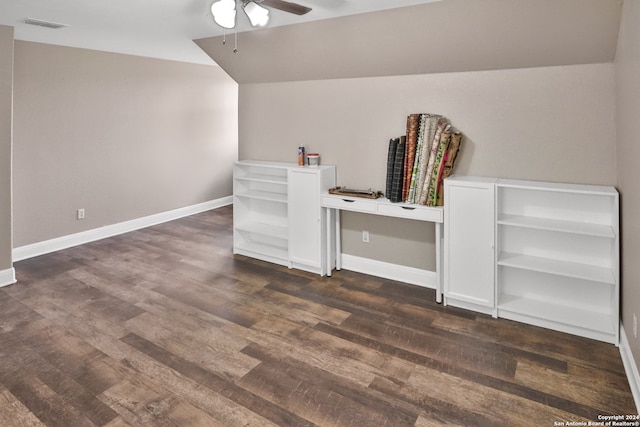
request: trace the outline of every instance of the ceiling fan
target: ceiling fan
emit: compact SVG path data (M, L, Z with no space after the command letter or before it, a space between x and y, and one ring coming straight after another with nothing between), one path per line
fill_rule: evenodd
M290 2L283 0L240 0L241 6L253 27L261 27L266 25L269 20L269 10L265 6L298 15L303 15L311 11L311 8L295 3ZM211 10L214 20L217 24L226 29L231 29L236 27L236 0L217 0L212 3Z

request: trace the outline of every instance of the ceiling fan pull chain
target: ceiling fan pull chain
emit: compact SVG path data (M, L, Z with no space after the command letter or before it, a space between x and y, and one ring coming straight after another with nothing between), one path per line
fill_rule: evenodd
M225 45L226 43L226 31L223 27L223 37L222 44Z
M236 53L238 52L237 45L237 25L234 31L234 48L233 52Z

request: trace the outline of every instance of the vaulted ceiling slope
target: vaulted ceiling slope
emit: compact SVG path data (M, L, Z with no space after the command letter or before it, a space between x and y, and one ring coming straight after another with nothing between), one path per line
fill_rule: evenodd
M234 34L227 34L224 46L222 36L194 40L197 44L238 83L254 83L470 71L610 62L614 59L621 12L621 0L445 0L438 2L273 28L237 34L237 53L233 52Z

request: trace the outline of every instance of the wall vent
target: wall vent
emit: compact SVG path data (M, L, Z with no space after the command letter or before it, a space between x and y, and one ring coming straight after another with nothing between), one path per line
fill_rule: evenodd
M42 20L38 19L31 18L27 18L22 21L24 24L33 25L49 28L54 29L60 29L58 28L68 27L69 25Z

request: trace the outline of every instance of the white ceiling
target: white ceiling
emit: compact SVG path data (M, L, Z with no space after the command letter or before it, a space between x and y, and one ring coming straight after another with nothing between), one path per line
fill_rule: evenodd
M222 29L214 23L210 14L210 7L214 0L109 0L105 1L89 0L0 0L0 25L14 26L14 39L113 52L203 64L215 64L213 60L195 44L193 40L223 35ZM438 0L291 0L314 9L306 15L298 16L272 9L269 27L273 27L433 2ZM69 25L65 28L51 29L22 23L25 18L33 18ZM238 15L238 32L252 29L241 11Z

